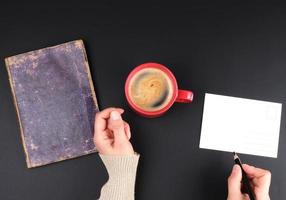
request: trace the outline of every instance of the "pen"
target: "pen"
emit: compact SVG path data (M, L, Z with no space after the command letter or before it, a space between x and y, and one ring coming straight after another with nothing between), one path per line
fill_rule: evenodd
M247 193L250 199L251 200L255 200L255 198L252 190L250 184L249 180L246 173L245 172L242 166L241 160L240 159L236 153L234 152L233 151L234 158L234 162L239 165L242 171L242 184L243 182L242 192Z

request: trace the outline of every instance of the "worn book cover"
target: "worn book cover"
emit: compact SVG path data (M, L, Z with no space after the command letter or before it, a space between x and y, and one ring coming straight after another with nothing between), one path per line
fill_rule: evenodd
M26 160L28 168L40 166L55 162L73 158L95 152L95 147L93 141L95 113L99 110L84 46L82 39L70 42L6 58L5 60L15 105L19 121L22 140L26 156Z

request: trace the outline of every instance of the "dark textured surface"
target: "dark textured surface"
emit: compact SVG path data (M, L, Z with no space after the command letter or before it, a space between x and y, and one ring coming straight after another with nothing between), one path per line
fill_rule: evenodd
M241 155L241 159L245 162L270 169L272 173L271 200L286 200L286 137L285 133L286 73L286 5L279 3L256 3L236 1L238 3L211 1L211 3L197 2L185 4L175 1L168 5L166 1L149 3L145 0L140 4L104 1L75 2L71 0L66 3L48 1L28 4L27 2L8 4L0 3L0 36L0 129L0 200L92 200L97 198L101 187L107 179L107 173L98 155L94 154L29 170L26 169L17 120L4 62L4 57L80 38L84 38L97 96L101 109L111 106L119 106L125 109L124 119L130 123L134 147L141 155L136 185L137 200L226 200L227 188L227 179L233 164L231 153L199 149L199 143L203 102L203 97L205 92L278 102L283 103L278 159L274 159L247 155ZM170 68L178 79L179 88L193 90L195 95L193 104L175 104L164 116L154 119L147 119L137 116L127 105L124 95L124 82L128 74L135 66L147 61L154 61L164 64Z
M22 128L22 135L27 157L27 163L29 167L39 166L91 153L95 151L95 147L93 141L93 133L94 117L98 109L95 96L93 94L89 79L88 68L84 47L82 41L78 40L57 46L34 51L10 57L6 59L7 67L10 73L11 82L15 96Z

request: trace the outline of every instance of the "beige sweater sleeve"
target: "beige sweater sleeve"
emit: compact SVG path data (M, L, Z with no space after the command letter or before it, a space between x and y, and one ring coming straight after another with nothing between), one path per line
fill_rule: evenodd
M101 191L100 200L134 200L135 192L135 183L137 167L139 159L139 154L118 156L106 155L99 154L103 162L106 167L109 177L109 179L106 184L102 187Z

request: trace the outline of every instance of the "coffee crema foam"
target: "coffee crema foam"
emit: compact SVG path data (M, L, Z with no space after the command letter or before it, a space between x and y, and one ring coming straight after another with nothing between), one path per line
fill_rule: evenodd
M146 111L156 111L166 106L171 99L173 95L173 88L172 83L170 79L167 74L159 69L153 68L146 68L138 72L131 78L129 86L129 91L130 97L132 102L142 109Z

